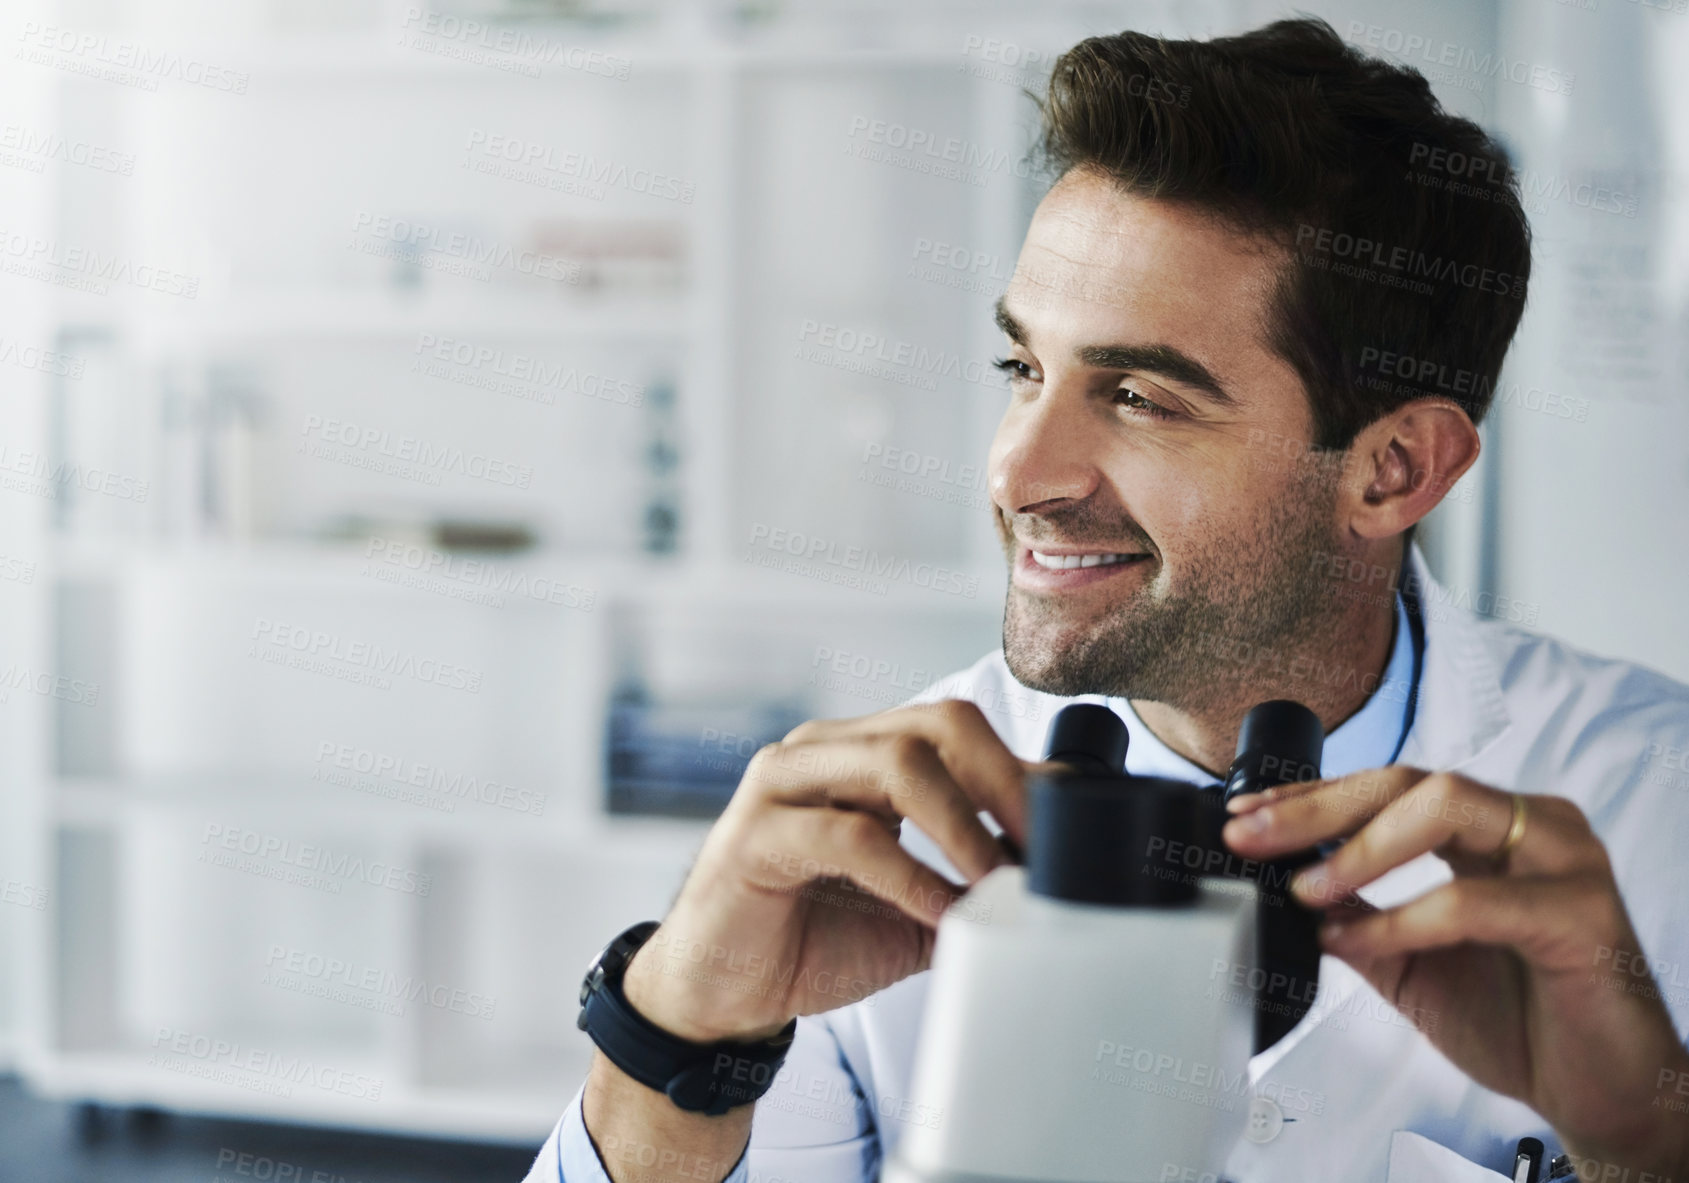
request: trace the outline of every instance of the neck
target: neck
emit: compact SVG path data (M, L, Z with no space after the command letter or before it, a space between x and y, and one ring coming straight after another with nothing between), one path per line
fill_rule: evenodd
M1395 642L1395 592L1386 594L1370 595L1346 602L1346 608L1325 618L1317 635L1288 643L1270 664L1259 663L1226 680L1226 691L1190 708L1149 700L1131 700L1134 711L1155 736L1175 752L1220 779L1231 764L1244 714L1260 702L1290 698L1315 711L1328 735L1361 709L1382 681ZM1392 578L1387 586L1393 589L1398 581Z

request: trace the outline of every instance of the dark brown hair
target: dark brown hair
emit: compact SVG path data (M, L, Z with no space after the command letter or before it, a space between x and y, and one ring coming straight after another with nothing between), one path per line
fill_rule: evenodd
M1367 56L1344 42L1326 21L1308 18L1280 21L1244 34L1205 41L1164 39L1132 32L1088 38L1057 59L1044 102L1042 153L1057 176L1076 168L1099 170L1129 193L1190 205L1290 250L1267 325L1270 345L1297 370L1310 396L1317 447L1345 448L1362 427L1416 397L1452 397L1478 422L1488 406L1522 309L1530 267L1530 232L1507 153L1475 123L1445 112L1418 71Z

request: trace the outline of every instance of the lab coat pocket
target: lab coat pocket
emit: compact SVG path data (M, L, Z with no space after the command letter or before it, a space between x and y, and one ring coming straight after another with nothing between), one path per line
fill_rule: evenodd
M1387 1179L1386 1183L1510 1183L1507 1176L1474 1163L1416 1133L1397 1131L1392 1136Z

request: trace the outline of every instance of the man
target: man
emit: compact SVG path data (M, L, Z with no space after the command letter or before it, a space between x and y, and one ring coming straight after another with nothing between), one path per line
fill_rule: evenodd
M999 312L1011 398L990 453L990 491L1011 573L1002 651L935 686L922 702L864 718L809 722L758 754L660 928L637 932L606 955L613 991L671 1063L706 1064L672 1076L602 1055L534 1167L536 1180L870 1180L910 1123L944 1119L910 1103L910 1064L939 915L1025 838L1023 786L1053 711L1075 695L1099 696L1129 724L1129 771L1209 783L1227 767L1245 710L1273 697L1307 703L1329 733L1321 781L1244 800L1224 837L1238 855L1264 857L1345 839L1293 889L1328 916L1319 1000L1309 1018L1250 1064L1251 1131L1227 1161L1232 1180L1465 1178L1471 1162L1512 1173L1514 1142L1529 1134L1570 1155L1581 1179L1639 1180L1689 1172L1689 998L1680 986L1689 926L1671 910L1689 897L1689 800L1661 767L1661 754L1689 749L1689 687L1473 616L1428 578L1411 532L1479 455L1478 422L1523 309L1530 237L1504 155L1475 125L1442 112L1419 74L1356 54L1323 23L1306 19L1210 42L1167 42L1131 33L1087 40L1058 61L1045 107L1045 144L1060 176L1038 208ZM1480 198L1443 184L1456 157L1498 178ZM1038 718L986 717L1016 683L1037 691Z

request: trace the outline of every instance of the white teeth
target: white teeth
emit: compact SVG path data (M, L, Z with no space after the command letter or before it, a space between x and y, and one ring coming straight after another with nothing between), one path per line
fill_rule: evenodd
M1034 550L1030 553L1036 564L1047 569L1063 570L1084 568L1121 563L1136 556L1125 554L1049 555Z

